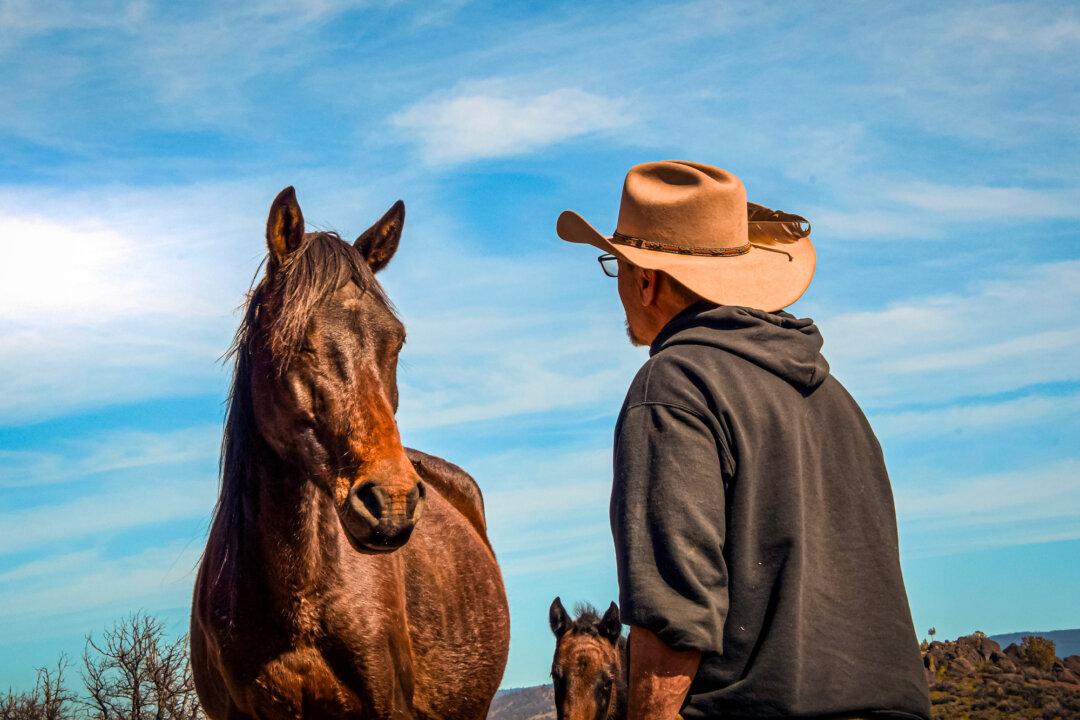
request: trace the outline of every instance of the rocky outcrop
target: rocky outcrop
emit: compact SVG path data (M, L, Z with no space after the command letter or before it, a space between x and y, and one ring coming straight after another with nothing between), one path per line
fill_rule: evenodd
M1023 646L1011 644L1003 650L998 643L982 634L974 634L951 641L928 643L923 650L923 659L931 694L934 716L943 720L995 720L1020 716L1050 720L1080 718L1080 656L1052 660L1044 655L1048 646L1029 643Z

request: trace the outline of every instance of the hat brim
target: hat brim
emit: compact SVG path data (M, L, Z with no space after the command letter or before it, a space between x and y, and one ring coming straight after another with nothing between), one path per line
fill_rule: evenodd
M556 228L559 237L569 242L591 245L639 267L663 271L703 298L721 305L736 305L774 312L789 306L801 297L809 286L816 267L816 252L808 236L793 242L776 243L765 249L754 246L744 255L719 257L688 255L643 249L615 243L598 231L579 214L568 210L559 215Z

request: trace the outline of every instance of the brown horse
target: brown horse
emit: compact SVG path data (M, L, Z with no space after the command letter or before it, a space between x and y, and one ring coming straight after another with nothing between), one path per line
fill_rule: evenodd
M613 602L602 616L590 605L578 605L575 609L577 617L571 620L561 602L557 596L549 608L549 623L557 641L551 670L558 720L620 720L626 717L626 672L627 668L626 645L622 632L618 607Z
M301 211L291 186L274 199L267 224L268 258L266 274L252 291L234 348L236 366L224 433L220 495L194 590L191 630L192 665L198 694L210 718L484 718L503 674L509 639L507 601L498 565L488 543L481 493L471 477L451 463L402 447L395 418L398 399L395 366L406 334L374 276L396 252L405 216L401 201L351 245L332 233L305 233Z

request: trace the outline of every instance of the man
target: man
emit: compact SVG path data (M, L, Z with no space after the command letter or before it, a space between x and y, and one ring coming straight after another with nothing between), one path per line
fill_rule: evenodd
M623 620L630 625L629 720L762 717L869 717L930 718L928 694L900 569L894 505L880 447L862 412L829 370L815 324L781 311L805 293L816 265L806 220L748 204L741 180L720 168L688 162L654 162L633 167L625 180L616 233L605 237L574 212L562 212L556 230L563 239L600 247L605 271L616 276L632 342L650 347L650 357L631 384L616 426L611 511Z

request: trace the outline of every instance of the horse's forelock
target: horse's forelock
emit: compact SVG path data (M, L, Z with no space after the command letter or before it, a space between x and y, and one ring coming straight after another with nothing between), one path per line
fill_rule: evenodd
M307 234L302 245L264 277L253 293L253 299L273 314L265 328L267 341L279 367L284 367L300 346L313 312L325 298L351 281L363 291L372 293L393 313L393 307L359 251L332 230ZM244 338L249 342L253 340L254 327L247 327ZM255 322L257 317L249 316L248 320Z

